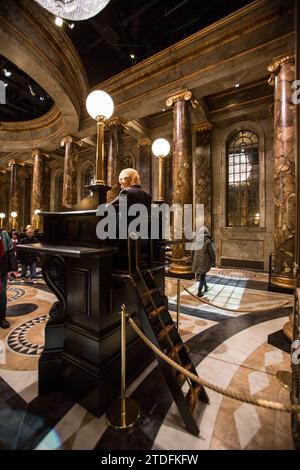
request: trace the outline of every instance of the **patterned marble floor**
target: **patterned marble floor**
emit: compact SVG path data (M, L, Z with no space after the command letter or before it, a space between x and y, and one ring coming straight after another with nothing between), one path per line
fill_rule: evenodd
M199 436L195 437L186 432L155 361L150 365L136 381L127 388L127 395L136 399L141 406L142 416L136 427L125 433L119 433L107 427L104 416L97 418L62 393L38 396L37 381L37 365L44 339L44 329L49 309L55 299L41 280L36 284L9 283L9 313L10 330L0 330L0 410L0 448L21 449L47 449L152 450L251 449L292 449L289 415L253 406L230 399L209 390L210 404L198 410ZM180 333L189 347L191 356L200 376L218 385L257 397L289 402L289 392L281 387L275 376L278 370L290 370L288 344L281 330L291 310L291 296L265 292L266 274L246 271L219 269L215 268L209 273L208 282L210 288L205 298L219 307L202 304L181 289ZM172 314L176 318L176 278L166 280L166 289ZM195 293L198 285L193 281L181 281ZM238 308L246 311L240 312L228 312L223 308L228 306L232 309ZM257 285L240 285L252 281ZM286 300L290 302L278 308Z

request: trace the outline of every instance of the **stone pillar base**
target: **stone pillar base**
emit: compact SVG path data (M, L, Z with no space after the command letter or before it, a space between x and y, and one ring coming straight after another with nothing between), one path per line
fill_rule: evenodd
M184 261L176 262L172 262L169 267L169 272L171 273L180 275L181 274L192 274L192 266L190 263L186 262L183 260Z
M279 286L285 288L289 288L294 289L296 286L296 280L294 277L290 276L286 276L279 274L272 274L270 279L271 283Z

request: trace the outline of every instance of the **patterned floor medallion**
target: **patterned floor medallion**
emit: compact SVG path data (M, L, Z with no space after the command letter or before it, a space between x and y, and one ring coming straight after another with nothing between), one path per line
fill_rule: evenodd
M24 296L25 294L25 290L17 287L8 287L7 290L7 294L8 302L14 301Z
M44 336L43 338L44 325L47 320L49 315L45 314L27 321L16 328L11 332L7 338L7 344L10 349L16 353L26 355L36 356L40 355L43 350Z
M256 274L253 272L241 270L231 269L227 269L225 270L218 270L218 275L232 278L233 279L254 279L256 278Z

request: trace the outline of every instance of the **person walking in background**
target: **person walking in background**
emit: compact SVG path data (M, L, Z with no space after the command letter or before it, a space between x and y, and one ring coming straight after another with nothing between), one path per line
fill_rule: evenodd
M0 327L5 329L9 328L10 324L6 319L7 295L7 273L10 271L16 271L17 269L15 256L13 254L13 245L11 239L6 231L2 230L0 232Z
M195 275L200 277L199 282L198 293L198 297L202 297L203 295L202 291L203 287L206 292L208 289L206 281L206 274L211 268L215 263L215 253L210 233L206 226L201 226L196 236L196 241L199 245L199 249L194 250L192 253L192 270Z
M17 251L18 237L18 233L16 230L12 230L11 234L11 238L13 246L13 252L16 259L16 268L17 266ZM16 271L11 271L9 274L8 272L10 281L17 279L18 275L17 269Z
M17 257L21 264L21 270L20 279L23 280L25 279L28 266L29 268L31 281L34 282L36 275L36 264L38 256L38 252L28 252L21 249L17 249ZM20 240L20 245L25 244L29 244L38 243L38 239L34 237L34 231L31 226L27 226L26 232L26 236Z

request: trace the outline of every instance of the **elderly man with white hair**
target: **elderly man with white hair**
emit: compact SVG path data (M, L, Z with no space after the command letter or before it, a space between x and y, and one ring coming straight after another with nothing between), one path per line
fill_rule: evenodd
M136 170L131 168L128 168L121 171L119 175L119 182L121 186L121 190L117 198L116 198L110 203L118 209L119 207L120 197L127 196L127 206L128 208L132 205L137 203L145 205L149 212L151 208L151 195L147 192L142 189L139 174Z

